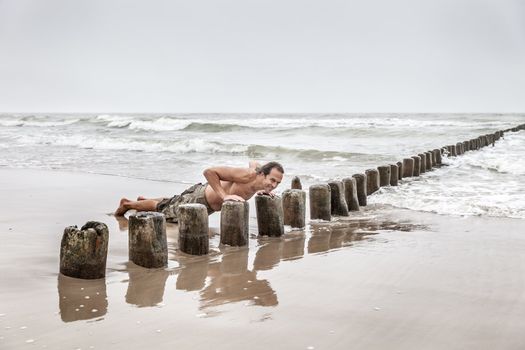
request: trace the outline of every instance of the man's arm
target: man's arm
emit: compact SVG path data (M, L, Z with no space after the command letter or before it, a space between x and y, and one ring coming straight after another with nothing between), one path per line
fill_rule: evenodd
M249 168L217 167L212 167L204 170L203 174L206 179L208 183L217 194L224 200L230 199L239 200L245 200L240 197L235 195L228 195L222 186L220 181L227 181L235 183L247 183L251 181L255 178L256 174L255 169Z

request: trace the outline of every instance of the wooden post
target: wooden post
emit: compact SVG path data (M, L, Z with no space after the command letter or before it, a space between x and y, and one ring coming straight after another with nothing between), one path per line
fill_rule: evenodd
M396 163L398 167L398 180L402 180L403 176L403 162L399 161Z
M415 177L420 175L421 165L421 157L419 156L412 156L413 161L414 159L414 163L413 176Z
M249 202L243 201L245 202L228 200L223 202L221 210L220 223L220 243L225 245L236 246L244 246L248 244L249 234Z
M256 210L257 216L258 232L260 236L281 237L284 233L283 210L281 197L275 196L274 197L265 194L261 194L256 196L255 199Z
M435 164L439 165L443 164L442 163L441 151L438 149L434 149L433 152L436 159Z
M448 156L455 156L453 157L457 156L456 146L455 145L451 145L449 146L450 148L450 155Z
M291 184L291 188L293 189L297 189L301 190L302 189L302 185L299 177L295 176L292 180Z
M179 206L179 249L185 253L193 255L204 255L209 253L209 238L208 215L206 207L204 205L196 203L189 204L184 204Z
M137 265L148 268L158 268L167 265L168 256L166 230L166 222L163 214L156 212L138 212L129 217L128 238L128 242L129 260Z
M329 183L331 194L331 215L342 216L349 216L347 204L344 195L344 186L342 181L330 181Z
M459 141L456 145L457 156L458 155L462 155L464 153L462 147L463 149L463 144L460 142Z
M431 171L432 169L433 164L432 163L432 153L427 151L427 152L424 153L426 157L426 171Z
M317 219L329 221L331 220L331 203L330 186L326 184L316 184L309 187L310 207L310 218L313 220Z
M343 179L344 191L345 198L349 211L359 211L360 209L357 190L357 183L356 178L352 177ZM366 193L365 195L365 201L366 199Z
M423 153L418 154L418 155L420 158L420 174L422 174L426 172L426 155Z
M391 172L390 165L382 165L384 166L380 166L377 168L379 173L379 183L380 187L390 186Z
M414 176L414 164L415 162L413 158L407 158L403 159L403 177L410 177Z
M62 236L60 254L60 273L66 276L83 279L97 279L105 277L105 273L108 247L109 234L107 226L102 222L88 221L80 230L75 226L66 227Z
M305 216L306 196L306 192L302 190L298 189L291 189L289 190L285 190L282 197L284 217L283 220L284 225L289 225L293 228L305 228Z
M366 206L367 204L366 182L366 175L364 174L355 174L351 176L356 180L356 186L358 201L360 206Z
M371 195L379 189L379 174L377 169L369 169L365 171L365 172L367 180L367 195Z
M397 186L398 184L399 174L399 170L398 165L392 164L390 164L390 185L393 186Z

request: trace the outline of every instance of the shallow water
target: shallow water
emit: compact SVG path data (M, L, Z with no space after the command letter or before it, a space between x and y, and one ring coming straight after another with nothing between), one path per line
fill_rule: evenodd
M286 176L280 191L287 187L292 176L300 176L305 187L316 182L343 178L366 169L394 162L418 153L525 123L525 114L311 114L288 115L278 114L99 115L5 115L0 116L0 167L54 169L122 176L180 183L191 183L203 181L202 170L211 165L245 166L251 158L262 161L277 160L285 166ZM385 189L371 198L372 202L445 214L484 215L525 218L525 191L519 184L525 182L525 136L523 132L509 134L493 148L489 147L447 161L449 166L427 174L419 179L406 182L397 189ZM168 188L166 195L173 195Z

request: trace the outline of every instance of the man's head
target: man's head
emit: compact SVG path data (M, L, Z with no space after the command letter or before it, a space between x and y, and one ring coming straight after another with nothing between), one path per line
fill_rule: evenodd
M267 163L260 167L256 169L258 175L263 176L262 184L264 191L270 192L276 188L282 180L284 172L284 170L281 164L277 162L271 162Z

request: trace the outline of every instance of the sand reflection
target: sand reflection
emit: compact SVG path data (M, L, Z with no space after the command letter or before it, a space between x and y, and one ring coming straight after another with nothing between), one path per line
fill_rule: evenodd
M157 305L162 302L165 288L166 281L170 274L169 271L162 269L147 269L139 266L129 261L126 265L129 276L128 288L125 297L126 303L142 307L148 307Z
M95 319L104 316L107 312L108 305L106 289L106 279L89 280L77 279L58 274L58 289L60 316L63 322L71 322L81 320Z
M278 306L278 297L269 280L260 277L260 271L267 271L277 268L281 262L302 259L306 253L315 255L345 248L365 239L369 236L387 230L407 231L422 228L407 223L403 224L390 221L379 221L372 218L350 219L339 219L329 222L312 222L303 230L288 231L283 237L257 237L255 254L247 247L231 247L219 245L217 232L210 230L210 244L212 251L207 256L191 256L178 251L176 242L178 234L177 225L167 227L170 244L170 260L177 262L179 266L174 269L158 269L150 270L127 262L125 271L129 273L129 282L125 302L141 307L149 307L157 305L163 301L166 282L170 275L176 276L175 289L187 292L199 292L199 309L203 310L229 303L244 302L248 305L269 306ZM251 257L253 261L253 269L249 269ZM76 302L70 309L77 309ZM79 316L78 311L74 311L75 315Z
M228 247L222 248L223 256L222 261L209 264L208 276L210 277L210 283L200 292L201 300L201 309L234 302L247 301L254 305L263 306L274 306L278 304L277 295L267 280L258 278L256 269L252 270L248 269L249 252L248 248L233 248Z

